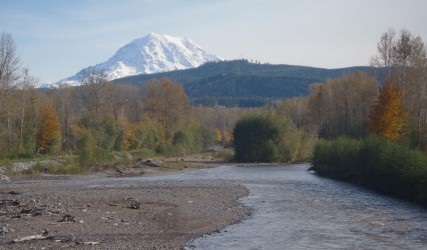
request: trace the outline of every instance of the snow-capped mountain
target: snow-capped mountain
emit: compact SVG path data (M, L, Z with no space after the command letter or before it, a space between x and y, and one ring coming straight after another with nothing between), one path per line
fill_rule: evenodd
M219 57L209 53L204 50L198 45L188 38L181 38L163 34L149 33L147 36L136 39L119 49L110 59L103 63L88 67L80 71L75 75L62 80L57 84L66 83L72 85L78 85L78 81L83 78L86 72L105 72L109 80L140 74L148 74L175 70L180 69L185 69L197 67L207 62L223 60Z

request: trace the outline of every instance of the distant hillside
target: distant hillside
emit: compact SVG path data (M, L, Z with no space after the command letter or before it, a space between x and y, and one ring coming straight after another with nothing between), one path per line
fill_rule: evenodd
M304 96L308 95L310 83L323 82L329 78L336 78L342 75L357 71L363 71L371 74L374 73L371 67L355 67L336 69L327 69L301 66L285 65L278 65L251 63L246 60L235 60L231 61L209 62L197 68L153 74L145 74L117 79L113 81L118 84L124 83L142 86L151 79L167 77L183 85L193 104L198 105L200 104L209 106L216 105L250 107L262 105L272 100L281 99L298 96ZM381 70L378 78L381 83L383 80L383 71Z

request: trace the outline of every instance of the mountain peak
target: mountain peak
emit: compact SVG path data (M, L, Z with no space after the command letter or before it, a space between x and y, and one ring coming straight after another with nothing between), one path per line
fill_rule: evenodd
M143 37L135 39L119 49L110 59L103 63L88 67L80 71L74 76L61 80L60 83L69 83L77 86L79 80L84 76L85 72L97 72L104 71L107 75L109 80L112 80L128 76L142 74L149 74L197 67L207 62L218 61L223 60L219 57L209 53L204 50L198 45L188 38L184 38L176 37L164 34L158 34L151 32Z
M152 32L148 33L145 37L142 38L156 39L160 39L168 37L170 37L169 35L165 34L160 34Z

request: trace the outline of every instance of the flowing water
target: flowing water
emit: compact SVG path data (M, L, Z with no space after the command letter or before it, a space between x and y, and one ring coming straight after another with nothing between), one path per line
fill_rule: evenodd
M237 224L226 227L222 231L196 239L187 245L187 249L345 249L427 249L427 209L399 200L379 195L368 190L344 183L319 177L307 171L310 166L301 164L286 166L256 166L238 167L226 166L210 169L192 170L173 175L143 178L139 181L196 180L227 180L240 183L250 190L249 196L242 199L243 203L253 209L253 215Z

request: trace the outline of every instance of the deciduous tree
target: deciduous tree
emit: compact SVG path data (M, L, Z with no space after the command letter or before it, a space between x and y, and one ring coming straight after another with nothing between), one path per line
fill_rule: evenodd
M18 112L17 117L19 117L19 140L17 149L19 153L23 153L27 151L28 154L30 150L25 150L23 149L29 147L33 149L34 152L34 143L30 146L24 144L31 144L30 141L34 142L36 133L35 128L36 119L34 119L35 113L35 88L37 81L34 77L30 76L29 69L23 68L22 75L20 83L20 89L19 94L21 94L21 98L20 103L16 103L20 106L20 112Z
M1 128L0 135L5 135L7 140L6 146L9 152L11 150L11 146L13 142L13 132L12 121L13 119L11 110L12 108L11 104L11 100L8 99L12 89L19 77L18 76L19 65L20 61L16 54L16 49L14 41L11 35L12 34L2 33L0 39L0 118L6 121L5 127ZM2 131L4 129L7 131Z
M145 114L152 119L160 123L168 134L171 135L178 130L180 123L185 121L187 115L189 110L189 101L182 85L174 82L164 77L163 79L150 81L145 87L145 93L143 98L144 110Z
M406 113L402 98L402 93L400 89L389 80L380 91L377 103L373 106L372 111L368 125L369 132L370 132L390 140L397 142L402 139L402 135L404 131L404 127L406 122Z
M370 108L375 102L378 91L378 87L375 78L363 72L357 72L350 75L345 75L336 79L329 79L324 83L315 84L310 86L310 95L308 99L308 106L307 111L309 118L307 121L313 123L313 127L317 127L319 134L325 137L334 137L344 135L355 137L360 137L366 135L365 127L369 116Z
M76 123L79 117L82 107L79 100L80 100L78 89L64 84L55 89L50 92L50 96L53 101L55 109L58 115L62 130L63 140L63 149L68 150L72 149L72 133L71 128L72 124Z
M402 93L404 104L408 113L408 130L409 140L412 145L422 148L427 148L427 124L426 120L427 114L427 54L425 45L420 36L416 36L406 29L402 29L397 36L394 31L391 29L382 35L378 44L378 54L372 58L372 66L388 67L389 78L394 78L397 82L399 88Z
M107 76L105 72L101 71L101 72L92 71L88 70L83 73L83 77L80 83L83 87L82 96L82 100L90 114L98 114L101 112L105 112L111 100L110 98L111 92L111 83L107 80Z
M46 105L44 109L41 124L41 128L39 134L37 143L38 145L37 149L39 153L56 153L60 151L61 147L61 129L59 121L55 111L50 105Z
M7 95L18 78L18 73L20 61L16 53L16 46L11 34L2 33L0 39L0 112L4 111L3 110L2 103L5 99L6 95Z

